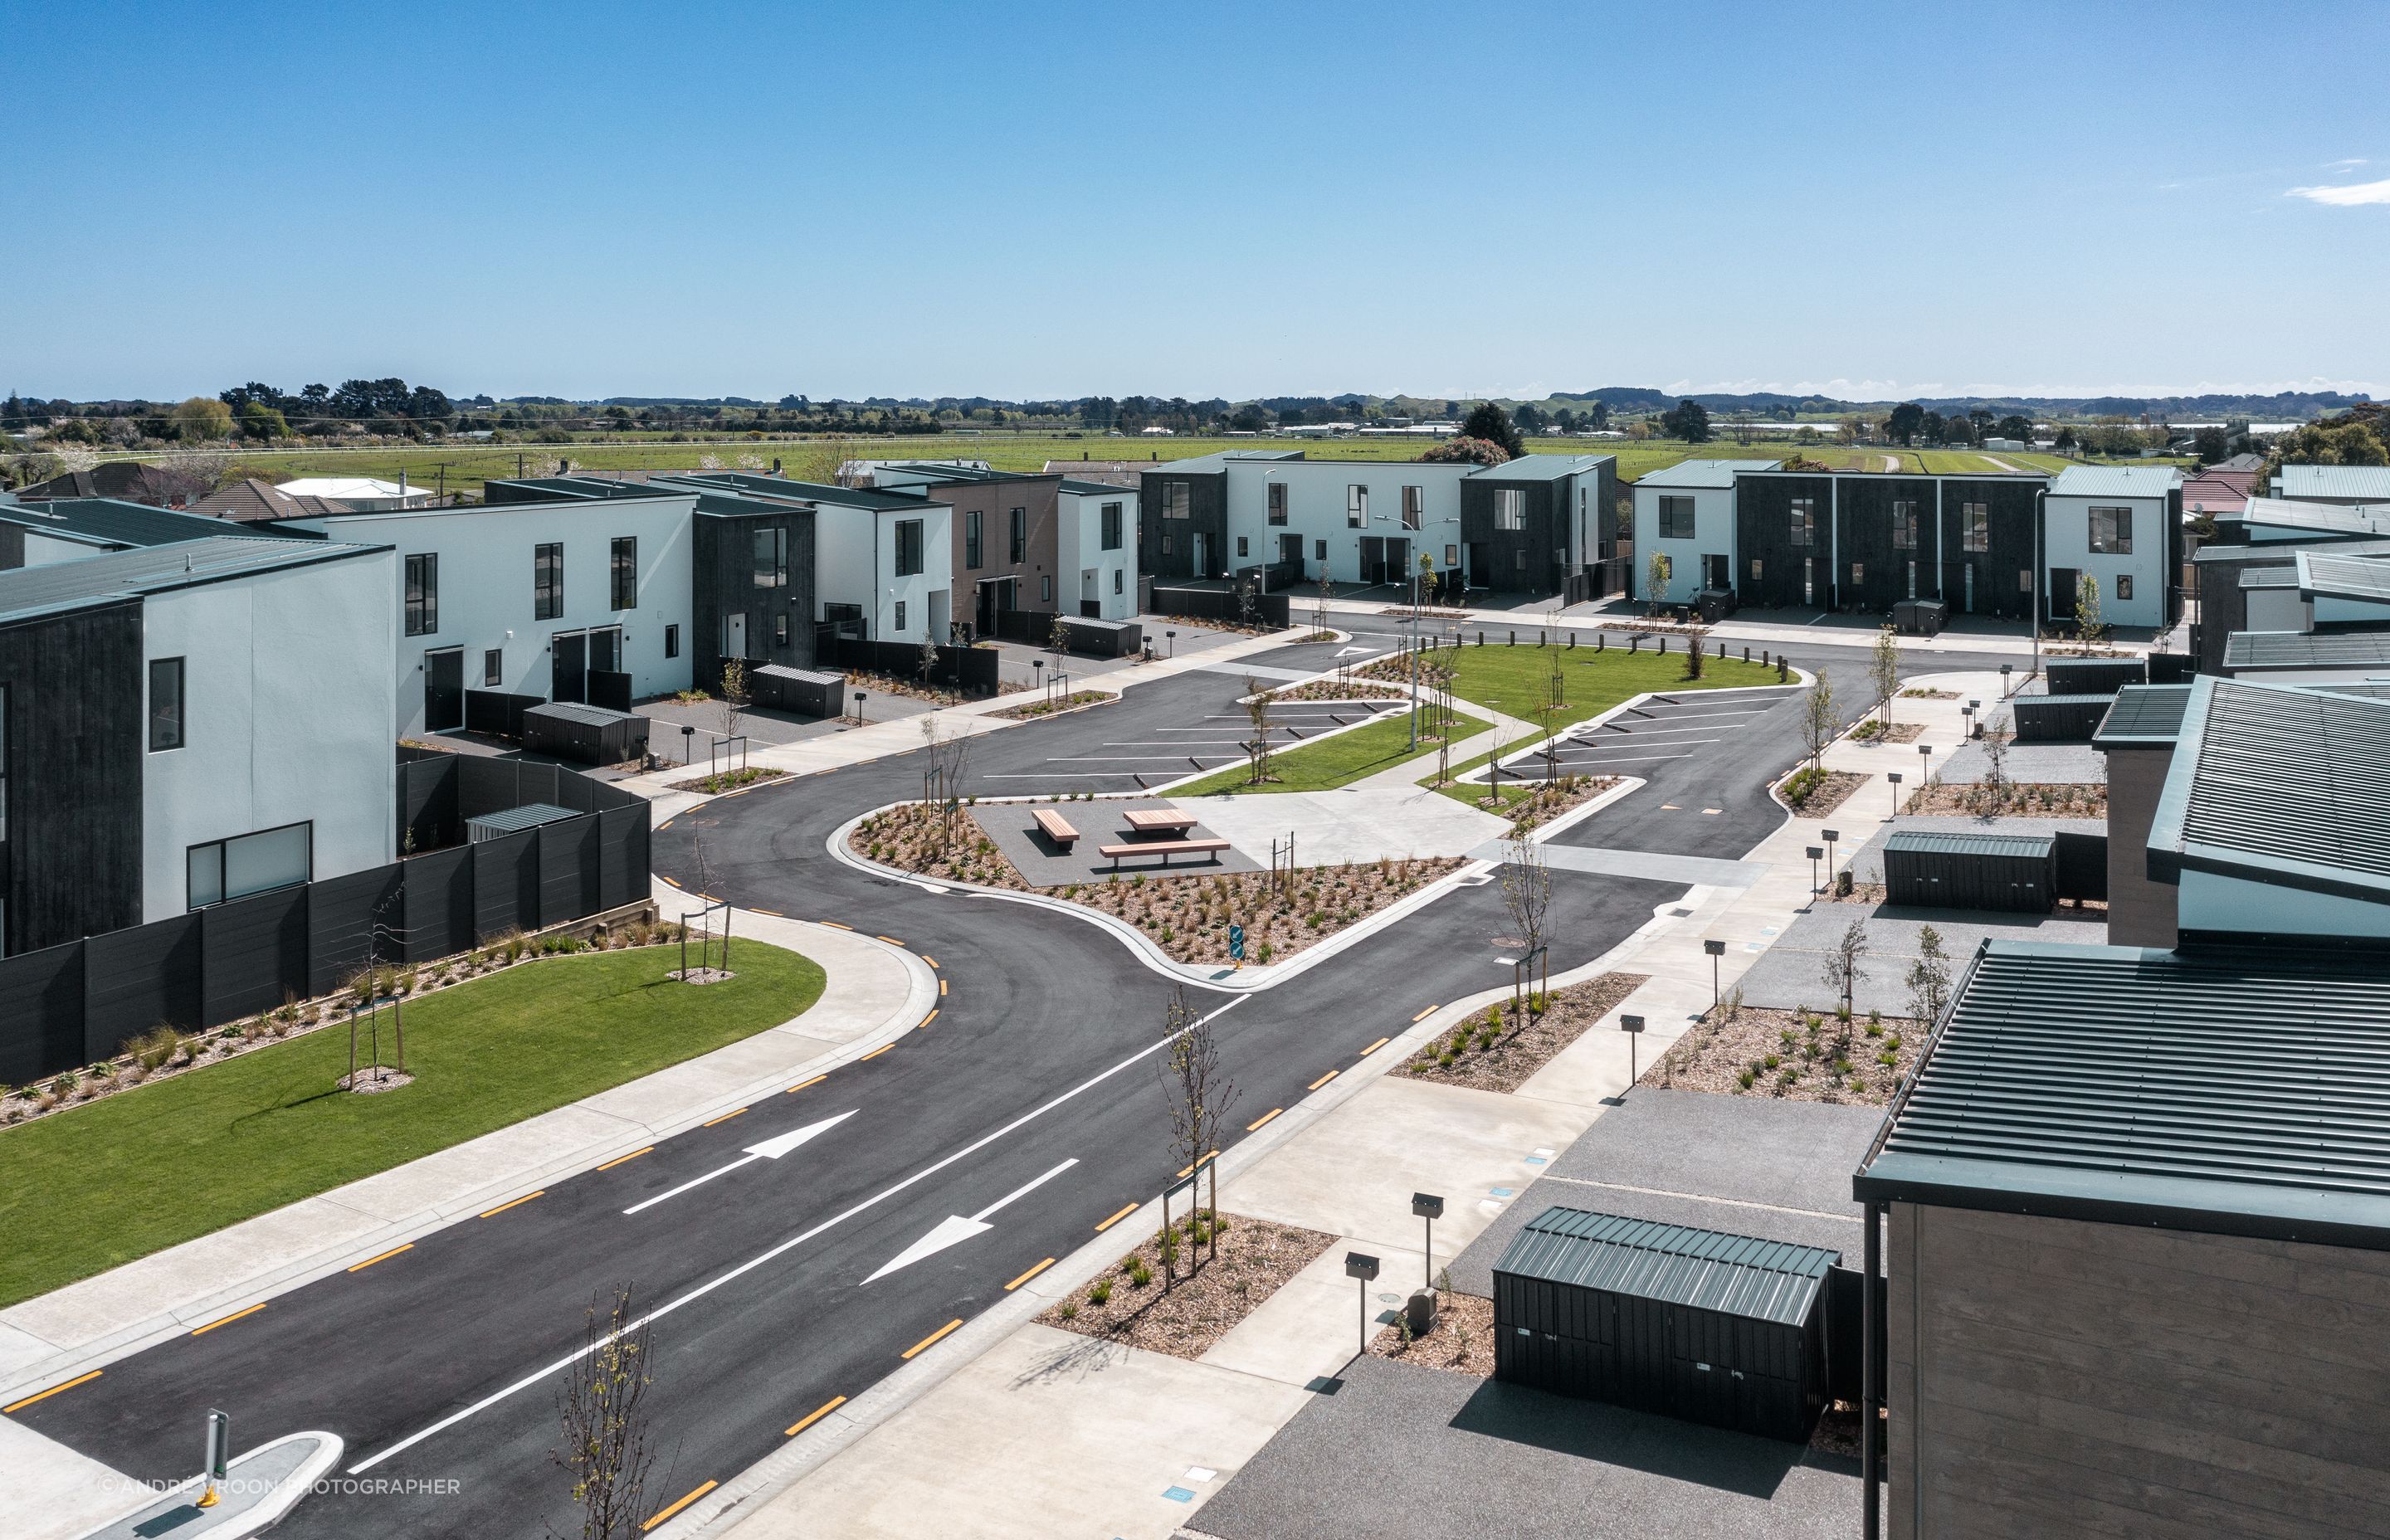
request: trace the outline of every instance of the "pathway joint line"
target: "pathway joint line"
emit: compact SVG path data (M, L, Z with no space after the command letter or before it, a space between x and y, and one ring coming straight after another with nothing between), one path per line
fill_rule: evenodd
M382 1261L414 1249L414 1243L408 1242L350 1266L345 1270L350 1273L359 1272Z
M1315 1092L1340 1075L1341 1071L1331 1069L1306 1087L1307 1091Z
M820 1083L828 1078L827 1074L818 1074L788 1088L783 1094L793 1094Z
M1369 1056L1392 1040L1387 1037L1381 1037L1360 1051L1360 1057Z
M1247 1126L1248 1134L1256 1131L1280 1115L1283 1108L1275 1108Z
M657 1512L641 1525L642 1533L651 1531L713 1489L719 1483L714 1480L709 1480L676 1501Z
M192 1330L189 1334L195 1336L204 1334L216 1328L246 1317L264 1309L268 1302L263 1302L217 1319Z
M623 1155L602 1164L596 1169L601 1172L609 1170L650 1152L656 1147L649 1146Z
M1095 1230L1099 1233L1107 1230L1121 1220L1135 1213L1139 1204L1132 1202L1096 1226Z
M485 1219L495 1215L544 1195L545 1189L539 1189L480 1213L478 1217Z
M846 1402L848 1398L844 1394L835 1397L785 1430L784 1436L792 1438Z
M956 1318L939 1328L901 1354L902 1359L910 1360L963 1325L962 1318Z
M95 1369L76 1378L0 1407L0 1415L11 1414L43 1400L101 1377L103 1370Z
M1054 1264L1056 1259L1049 1256L1033 1266L1004 1286L1007 1292L1016 1290L1037 1276Z
M711 1127L737 1117L743 1114L748 1109L743 1107L703 1123L702 1127Z

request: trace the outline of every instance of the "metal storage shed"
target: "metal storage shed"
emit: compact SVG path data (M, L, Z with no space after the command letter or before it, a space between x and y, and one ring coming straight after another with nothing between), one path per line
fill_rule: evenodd
M805 670L777 664L759 667L749 671L749 688L755 704L817 717L832 717L843 714L844 674L839 672Z
M1112 621L1091 617L1068 617L1063 621L1069 651L1100 658L1131 656L1138 652L1143 645L1141 623L1134 622Z
M595 765L616 764L643 756L647 747L650 719L635 713L575 702L551 702L525 710L522 718L523 741L528 749Z
M2046 665L2049 694L2053 697L2079 695L2113 695L2121 687L2147 683L2147 665L2141 659L2110 659L2050 660Z
M501 838L548 824L581 816L570 809L549 803L533 802L467 819L468 843L475 843Z
M2105 694L2020 695L2011 699L2017 742L2088 742L2114 699L2114 689Z
M2050 835L2001 835L1903 829L1889 836L1882 853L1888 904L2046 914L2052 908L2056 888L2056 839Z
M1895 629L1904 634L1932 636L1940 634L1947 624L1948 607L1947 601L1932 599L1910 599L1895 602L1893 610Z
M1525 1226L1493 1267L1497 1379L1774 1438L1805 1442L1827 1399L1823 1285L1840 1254L1818 1249L1554 1206Z

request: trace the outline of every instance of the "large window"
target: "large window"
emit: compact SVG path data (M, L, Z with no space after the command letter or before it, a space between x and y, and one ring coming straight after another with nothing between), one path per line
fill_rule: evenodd
M408 555L405 559L405 635L409 636L431 635L438 631L438 558L436 554Z
M2132 550L2132 509L2128 507L2095 507L2089 509L2089 550L2094 553L2114 554L2130 554Z
M1918 504L1913 501L1896 501L1893 504L1892 530L1894 549L1916 550L1919 529Z
M923 521L917 519L897 520L894 526L894 576L919 575L924 570Z
M788 584L788 557L786 531L777 525L755 528L752 533L752 564L754 585L758 588L785 588Z
M1692 496L1663 495L1658 500L1659 537L1690 539L1696 537L1695 500Z
M1960 524L1962 552L1982 553L1988 551L1988 504L1971 502L1962 504Z
M1358 528L1365 526L1368 516L1368 487L1362 484L1347 484L1347 516L1348 527Z
M636 537L616 537L611 540L610 562L611 608L617 611L633 610L637 607L637 545Z
M312 822L302 822L273 829L188 847L186 866L187 908L198 909L265 892L306 883L312 877Z
M1517 532L1523 530L1523 490L1516 488L1498 488L1494 491L1495 527L1499 531Z
M1266 484L1266 520L1269 525L1285 525L1288 521L1288 488L1285 482L1272 481Z
M1816 543L1816 499L1811 496L1796 496L1790 500L1789 514L1788 545L1796 547L1813 546Z
M1190 483L1181 481L1164 481L1162 488L1162 517L1170 520L1185 520L1190 518Z
M151 751L177 750L186 745L185 659L177 657L153 660L148 664L148 748Z
M1422 529L1424 487L1417 485L1407 485L1402 488L1401 527L1407 530L1417 531Z
M562 545L559 543L543 543L534 546L534 620L560 619L564 610Z
M966 514L966 570L979 570L983 566L983 512L972 509Z
M1117 550L1123 547L1123 504L1116 502L1102 505L1100 510L1100 547L1105 550Z
M1026 532L1026 510L1021 507L1009 509L1009 561L1016 565L1025 559Z

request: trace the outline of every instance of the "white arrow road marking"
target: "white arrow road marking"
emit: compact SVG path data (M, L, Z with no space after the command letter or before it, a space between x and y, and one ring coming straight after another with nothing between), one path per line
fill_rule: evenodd
M677 1196L761 1159L777 1161L819 1135L836 1126L855 1114L851 1111L815 1123L749 1147L741 1158L623 1211L625 1215L631 1215Z
M947 1248L990 1230L993 1226L984 1222L987 1217L1079 1163L1075 1157L1063 1161L971 1216L950 1216L862 1282L867 1284Z

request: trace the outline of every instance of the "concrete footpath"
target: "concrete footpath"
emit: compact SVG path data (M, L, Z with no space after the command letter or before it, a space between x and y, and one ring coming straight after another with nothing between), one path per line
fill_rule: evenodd
M225 1314L289 1290L554 1181L695 1126L766 1091L858 1058L916 1028L937 1004L937 976L922 960L899 947L838 929L740 910L735 933L802 953L824 968L827 984L816 1005L791 1020L669 1068L392 1169L226 1227L0 1311L0 1405L84 1374ZM124 1507L117 1474L0 1417L0 1491L43 1493L38 1530L7 1529L12 1540L82 1534ZM666 918L675 917L686 896L660 883L655 891ZM562 959L517 966L570 966Z
M1965 696L1998 697L1998 675L1956 674L1912 681L1960 691L1959 701L1899 700L1895 719L1922 723L1931 752L1837 742L1825 763L1870 776L1848 802L1824 820L1791 817L1740 865L1734 882L1694 886L1610 954L1553 982L1561 986L1611 971L1646 973L1649 981L1513 1092L1498 1094L1408 1079L1385 1072L1507 988L1449 1003L1418 1021L1384 1023L1390 1042L1223 1156L1223 1209L1334 1234L1339 1240L1194 1362L1037 1326L1030 1316L1082 1288L1159 1219L1155 1204L1093 1241L983 1315L941 1365L919 1362L804 1435L658 1533L660 1540L910 1537L925 1533L1042 1540L1058 1534L1164 1540L1183 1526L1201 1530L1200 1507L1317 1395L1333 1392L1357 1345L1356 1285L1342 1272L1347 1249L1368 1251L1383 1263L1368 1308L1384 1312L1508 1212L1526 1187L1628 1087L1630 1051L1646 1069L1711 1006L1714 977L1703 941L1727 941L1716 979L1728 989L1812 899L1806 848L1834 826L1838 855L1857 851L1893 811L1882 771L1936 769L1958 745ZM1408 1203L1414 1190L1447 1198L1430 1257ZM1614 1024L1626 1011L1648 1019L1638 1048Z

